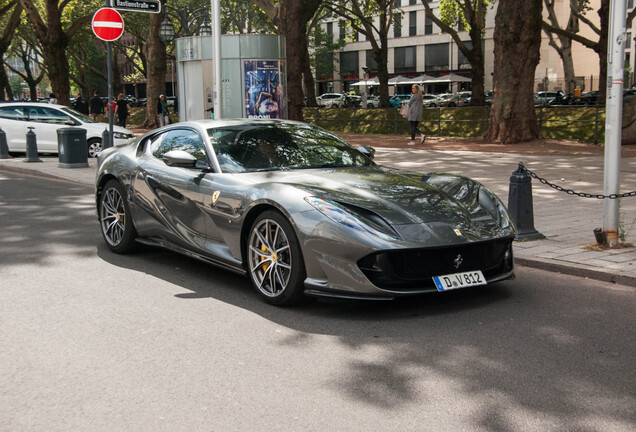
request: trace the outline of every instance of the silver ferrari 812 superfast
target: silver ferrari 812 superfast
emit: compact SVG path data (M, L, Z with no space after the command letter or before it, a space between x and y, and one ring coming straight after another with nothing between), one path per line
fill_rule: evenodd
M478 286L514 277L512 245L516 230L501 200L479 183L469 178L450 174L406 172L373 163L373 148L355 147L323 129L302 122L241 119L235 120L206 120L173 124L147 133L130 144L105 150L99 155L96 182L96 204L101 231L108 247L115 253L129 253L139 243L164 247L243 274L248 274L258 294L266 301L278 305L293 304L308 296L365 299L380 299Z

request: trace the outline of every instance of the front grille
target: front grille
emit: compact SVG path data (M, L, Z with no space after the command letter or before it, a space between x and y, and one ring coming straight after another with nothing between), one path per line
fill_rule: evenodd
M358 266L374 285L384 289L399 290L415 290L433 286L432 277L474 270L481 270L487 280L511 271L513 266L511 249L512 238L468 244L449 247L394 250L378 252L367 256L358 261ZM462 264L456 265L460 260ZM507 250L511 252L506 255Z

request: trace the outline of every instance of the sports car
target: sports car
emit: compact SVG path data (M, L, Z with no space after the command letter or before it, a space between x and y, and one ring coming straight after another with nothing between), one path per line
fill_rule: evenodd
M107 149L99 154L96 181L96 205L101 231L108 247L115 253L130 253L138 243L163 247L248 276L260 297L277 306L297 303L308 296L365 299L380 299L473 287L514 277L512 244L516 231L504 204L484 186L468 177L439 173L422 174L376 165L371 147L355 147L323 129L296 121L240 119L236 120L206 120L173 124L147 133L130 144Z

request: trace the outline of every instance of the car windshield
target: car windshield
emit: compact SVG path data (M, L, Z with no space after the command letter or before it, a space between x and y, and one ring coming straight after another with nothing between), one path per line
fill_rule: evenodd
M222 171L231 173L277 170L317 168L330 167L349 167L375 165L372 161L348 143L321 129L307 125L295 124L253 124L251 125L231 126L208 129L208 134L212 141Z
M72 109L65 107L61 109L67 113L72 115L80 120L84 123L94 123L94 121L89 117Z

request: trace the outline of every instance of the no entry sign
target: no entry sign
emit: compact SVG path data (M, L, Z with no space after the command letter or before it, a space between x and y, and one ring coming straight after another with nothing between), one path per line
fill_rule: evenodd
M122 35L124 31L124 25L123 18L117 10L110 8L100 8L94 15L92 21L92 28L95 35L102 40L107 41L113 41L119 39Z

